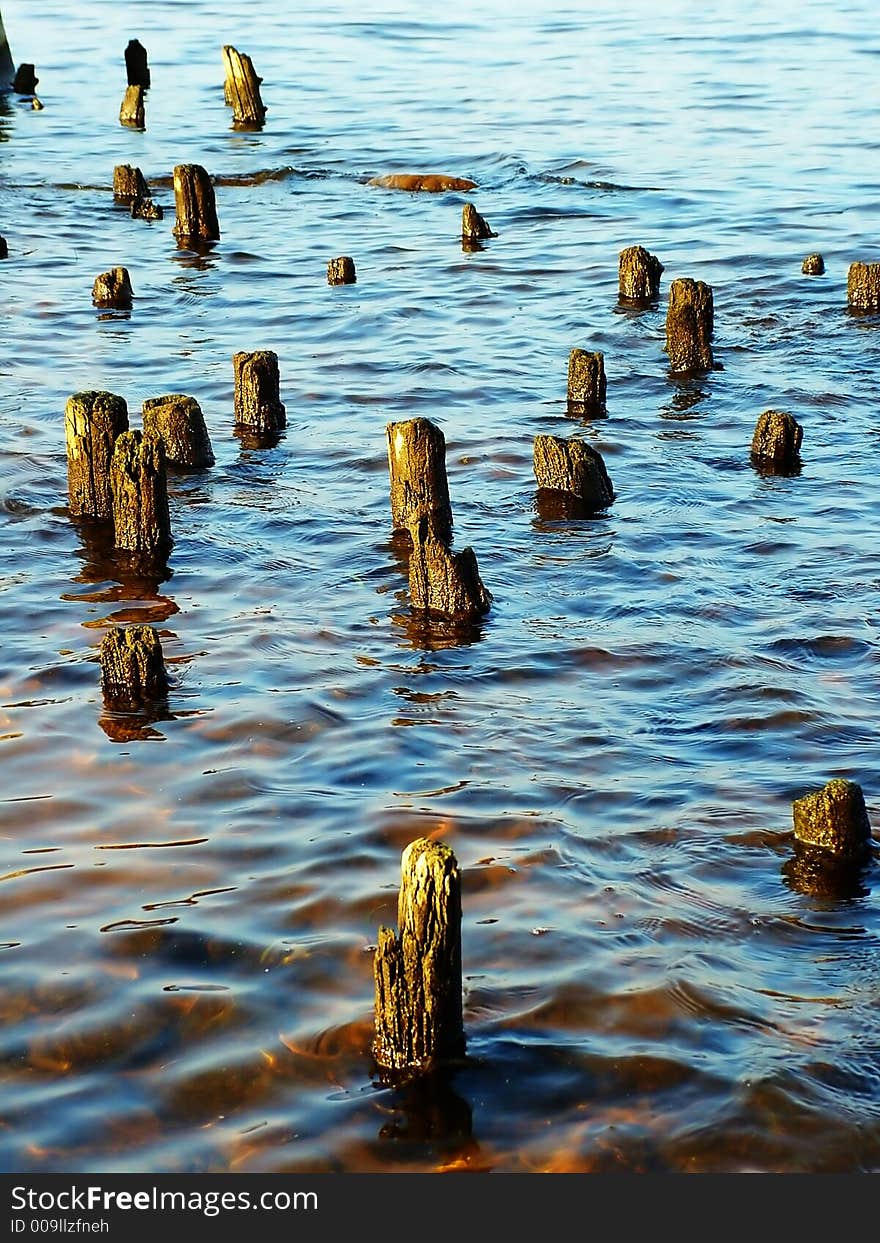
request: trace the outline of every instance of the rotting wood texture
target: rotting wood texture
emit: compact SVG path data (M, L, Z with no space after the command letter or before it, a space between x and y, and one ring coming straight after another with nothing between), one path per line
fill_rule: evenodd
M160 638L154 627L147 625L136 625L127 627L113 627L103 638L100 649L101 678L105 701L108 707L137 707L163 697L169 688Z
M711 342L714 330L714 305L712 289L706 283L688 278L679 278L671 282L666 320L666 348L672 373L689 374L710 371L714 364Z
M280 384L278 358L275 352L267 350L241 351L233 355L234 385L234 411L236 424L252 429L262 434L268 434L279 431L286 426L286 410L280 399Z
M142 409L144 434L161 440L167 463L176 466L194 468L203 468L214 464L215 458L201 407L194 397L182 394L169 394L144 400Z
M179 164L173 169L173 186L175 195L176 221L172 231L181 243L190 239L203 242L219 240L220 232L214 190L210 176L202 165L195 164Z
M624 303L644 305L659 297L660 278L664 269L658 258L639 244L622 250L619 255L619 300Z
M549 435L539 435L535 437L533 461L535 477L539 488L567 493L577 498L587 512L601 511L611 505L615 498L614 490L601 454L578 438L564 439Z
M425 519L435 537L446 544L451 540L453 524L445 461L445 438L441 429L429 419L416 418L386 425L392 522L394 530L408 530Z
M263 124L267 110L262 101L259 87L263 80L256 73L250 56L239 52L230 45L224 45L222 51L225 72L224 91L225 101L233 107L233 123L250 126L259 126Z
M164 448L157 438L143 435L138 431L127 431L118 437L110 464L115 546L143 557L161 559L171 550L172 542L167 492L167 479Z
M129 427L127 403L123 397L104 391L84 391L73 395L67 400L65 411L65 429L68 475L69 510L72 515L109 520L113 512L110 467L116 441Z
M480 578L476 556L470 546L454 554L433 532L426 517L411 526L410 531L413 545L409 562L409 592L412 609L454 621L473 621L488 612L493 597Z

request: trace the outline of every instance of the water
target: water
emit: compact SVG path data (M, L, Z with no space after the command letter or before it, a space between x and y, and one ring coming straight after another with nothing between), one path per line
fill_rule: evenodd
M282 15L260 0L233 21L218 3L29 5L3 0L14 59L36 62L43 112L11 97L0 119L0 230L5 238L0 418L3 636L0 657L2 984L0 1166L17 1171L775 1170L848 1171L880 1169L880 934L875 863L842 887L792 873L791 800L837 775L860 781L876 826L878 672L877 319L846 312L847 265L876 259L879 192L873 134L879 48L868 3L610 3L581 6L331 3ZM382 1088L371 1063L372 951L379 924L394 922L401 849L426 833L450 843L462 868L467 1063L434 1092ZM144 398L179 390L201 402L218 460L211 470L171 479L173 546L167 577L133 579L67 512L63 409L69 394L96 387L125 395L135 427ZM481 628L464 639L410 617L403 550L391 540L384 424L422 414L444 428L457 548L471 543L495 603ZM531 454L535 433L581 434L603 454L618 497L608 512L586 521L545 521L536 510ZM109 625L139 620L159 627L173 683L166 711L135 720L105 710L95 658ZM687 274L714 287L718 370L697 381L671 380L662 347L667 283ZM252 447L232 434L232 355L256 347L277 350L289 426L275 447ZM203 258L175 248L170 172L177 162L200 162L216 177L221 243ZM768 478L751 467L748 448L759 412L787 408L805 426L801 474ZM269 111L262 132L235 132L222 98L222 42L252 55ZM609 386L606 418L572 420L564 402L568 351L603 350ZM617 252L638 242L665 264L659 305L638 314L617 307ZM153 77L144 134L118 125L127 41L146 45ZM167 214L150 225L112 207L112 168L138 164ZM472 194L408 195L367 186L371 175L436 170L476 180ZM97 314L90 300L93 277L118 262L129 267L136 298L131 316ZM466 197L499 233L480 250L463 253L458 234ZM327 259L353 255L357 285L328 287ZM821 251L827 275L801 276L802 257Z

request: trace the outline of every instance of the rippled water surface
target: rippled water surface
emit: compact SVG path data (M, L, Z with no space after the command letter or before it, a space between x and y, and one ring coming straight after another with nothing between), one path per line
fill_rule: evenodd
M877 825L879 320L846 311L847 266L879 259L876 109L880 46L873 5L858 3L647 3L390 5L338 0L285 13L256 0L235 20L220 3L2 2L14 60L36 63L42 112L11 95L0 107L0 231L5 236L0 373L0 757L0 1167L17 1171L603 1171L880 1170L880 937L876 861L842 885L792 867L791 800L839 775L860 782ZM372 1066L372 950L380 923L394 923L401 849L423 834L449 842L462 868L467 1062L440 1088L391 1091ZM166 574L132 578L99 535L68 515L63 413L68 395L89 388L123 394L136 427L145 398L183 391L202 404L217 459L212 469L170 478L173 549ZM444 429L457 548L472 544L494 603L482 626L466 635L418 622L409 611L405 549L391 539L385 423L420 414ZM603 455L618 498L589 520L556 520L537 509L531 450L536 433L580 434ZM104 707L96 658L108 626L131 621L159 627L173 684L164 710L129 718ZM716 370L694 381L671 379L663 349L667 285L684 275L714 288ZM275 349L289 425L277 443L258 446L233 434L233 352ZM172 168L201 162L215 178L221 242L205 256L175 246ZM805 428L800 474L762 476L748 456L756 416L769 407L791 411ZM269 113L261 132L235 131L223 100L221 44L252 55ZM605 418L573 419L566 408L566 361L573 346L604 352L609 389ZM640 313L617 306L618 251L639 242L664 263L660 302ZM145 133L119 125L127 41L145 44L152 72ZM151 225L113 207L113 166L139 165L166 217ZM478 183L470 194L402 194L366 184L390 171L453 173ZM90 300L94 276L116 263L128 266L136 298L131 315L97 313ZM471 200L499 235L477 250L461 249L461 210ZM327 260L353 255L357 284L329 287ZM800 274L809 252L824 254L825 276Z

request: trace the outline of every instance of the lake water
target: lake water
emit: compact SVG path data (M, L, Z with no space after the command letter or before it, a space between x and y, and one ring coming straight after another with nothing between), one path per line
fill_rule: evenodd
M877 1171L880 1167L880 927L876 862L841 885L792 870L791 800L839 775L861 783L874 827L878 822L880 319L846 311L848 264L880 260L876 112L880 41L868 2L669 2L380 4L338 0L285 13L256 0L235 20L215 3L2 2L14 60L35 62L43 111L11 95L0 110L0 232L5 236L0 377L0 508L3 626L0 648L0 1168L13 1171ZM395 922L401 850L423 834L448 842L462 867L465 1064L433 1091L383 1087L372 1063L372 952L379 924ZM87 388L124 395L135 427L145 398L183 391L202 404L217 460L210 470L170 477L173 547L166 575L136 578L67 510L64 402ZM419 415L443 427L457 548L472 545L494 603L482 626L465 637L415 620L408 604L405 549L391 539L385 424ZM166 712L139 720L105 710L96 653L108 626L132 621L159 627L172 681ZM589 520L555 521L537 511L531 452L535 434L580 435L602 453L618 497ZM668 282L685 275L714 289L716 370L696 380L671 378L663 348ZM275 349L289 424L277 444L258 446L233 434L233 352ZM171 170L199 162L215 177L221 242L204 257L175 246ZM805 428L800 474L764 476L750 462L751 431L765 408L789 410ZM221 44L252 55L269 113L261 132L235 131L223 99ZM568 415L565 368L573 346L605 353L607 415L589 421ZM617 254L637 243L664 264L660 302L640 313L617 306ZM152 75L143 133L118 124L129 38L147 47ZM166 216L148 224L113 206L113 167L140 166ZM406 194L367 185L374 174L444 171L478 182L470 193ZM98 313L90 301L96 274L127 265L136 297L130 316ZM472 201L499 236L465 252L459 236L463 202ZM353 256L358 283L329 287L327 260ZM803 257L822 252L826 275L802 276Z

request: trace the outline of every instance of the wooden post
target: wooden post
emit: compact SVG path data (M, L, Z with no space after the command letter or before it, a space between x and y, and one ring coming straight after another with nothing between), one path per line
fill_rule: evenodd
M144 88L139 85L132 85L127 87L120 107L119 120L122 125L141 130L145 130Z
M386 424L386 431L389 467L392 523L394 531L411 530L412 526L426 518L434 537L445 543L451 542L453 521L445 465L445 438L441 428L426 418L416 418L411 420Z
M0 259L6 259L8 256L8 245L6 239L0 235Z
M567 398L570 411L574 413L594 414L599 413L604 409L606 400L606 379L604 367L604 355L600 352L590 352L577 348L570 350L568 369Z
M176 165L173 171L173 182L176 205L176 221L173 232L181 244L191 239L199 241L214 241L219 239L220 232L216 211L214 188L209 175L202 166L195 164Z
M619 302L641 305L654 301L659 295L660 278L664 269L657 257L638 244L622 250L619 255Z
M493 596L485 587L479 575L477 560L472 548L468 547L455 554L432 532L428 517L424 517L409 528L413 544L409 562L409 590L412 609L456 621L471 621L488 612Z
M329 284L334 285L351 284L356 282L356 273L354 261L350 256L340 256L329 261L327 268L327 279Z
M114 167L113 182L114 202L124 206L130 206L135 199L149 197L149 190L147 182L139 168L127 164Z
M151 625L136 625L127 627L113 627L103 638L100 649L100 665L105 704L109 707L137 707L164 697L168 688L168 681L160 639L157 630Z
M671 283L666 321L666 347L672 372L686 374L711 370L714 362L711 344L714 327L714 314L713 291L706 283L688 278L678 278Z
M764 464L782 471L797 468L803 433L802 427L790 413L773 410L767 410L760 415L756 424L751 444L751 454L758 464Z
M132 201L130 209L130 214L133 219L143 219L147 221L163 220L164 216L164 211L162 207L154 202L151 197L138 197Z
M175 466L202 468L213 465L215 460L201 408L193 397L181 394L171 394L145 400L143 404L143 433L161 440L165 451L166 462Z
M792 805L793 823L795 838L802 845L828 852L835 859L865 859L871 852L871 830L862 790L857 783L835 778L819 790L794 801Z
M101 307L109 307L119 309L128 309L132 308L133 292L129 272L125 267L115 267L99 275L94 281L92 297L94 305Z
M850 265L848 272L847 290L849 307L853 309L875 312L880 311L880 263L865 263L857 262Z
M118 436L110 465L115 547L150 558L162 559L172 547L172 540L168 505L165 454L161 441L137 431L127 431Z
M375 1009L374 1057L380 1067L390 1072L425 1071L446 1060L462 1058L465 1048L462 1012L461 925L460 873L454 853L447 845L422 838L411 842L402 853L397 932L384 926L379 929L377 949L374 958Z
M492 230L488 223L477 211L472 203L466 202L462 209L462 242L477 241L499 236Z
M2 14L0 14L0 92L7 90L11 87L15 72L15 68L3 23Z
M110 466L117 437L128 430L128 409L123 397L104 391L84 391L71 396L65 406L65 427L68 473L69 510L72 515L110 520L113 510L110 477Z
M12 84L12 91L22 96L31 96L36 94L36 88L39 81L35 74L35 65L31 63L21 63L18 68Z
M250 55L239 53L233 46L225 45L222 50L225 71L224 98L233 108L233 120L235 124L251 127L262 126L267 109L262 102L259 88L262 80L256 73Z
M802 273L810 275L819 275L824 274L825 270L824 258L821 254L815 253L807 256L803 261L802 266Z
M261 434L272 433L283 429L286 424L286 410L280 399L280 385L277 353L267 350L250 352L238 352L233 355L234 383L234 407L236 424L253 429Z
M571 494L581 503L585 512L593 512L605 509L613 503L616 496L603 459L597 451L577 438L561 439L551 435L536 435L534 442L533 466L538 488Z
M150 89L151 79L146 48L136 39L131 39L124 52L126 66L127 80L129 86L139 86L145 89Z

